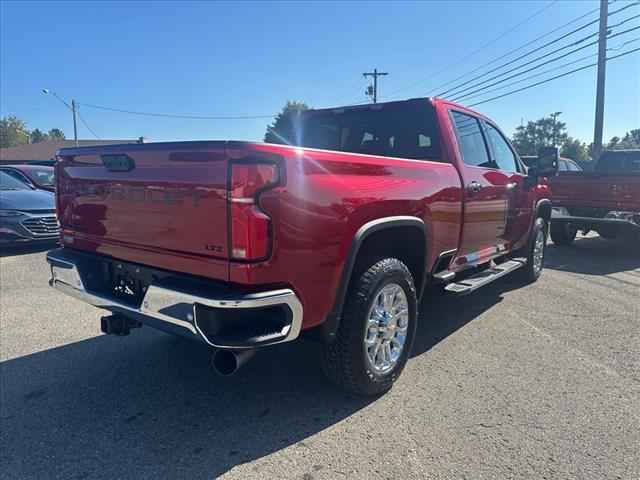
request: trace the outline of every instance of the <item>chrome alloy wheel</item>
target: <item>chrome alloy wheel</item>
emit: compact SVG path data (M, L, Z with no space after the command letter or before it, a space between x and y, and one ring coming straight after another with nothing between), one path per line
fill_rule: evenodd
M368 361L372 369L378 373L386 373L395 366L401 354L406 340L409 318L408 301L404 291L399 285L392 283L384 286L376 295L372 306L369 312L364 341Z
M533 256L533 267L536 274L540 272L542 268L543 263L545 242L544 241L544 236L545 234L543 229L539 229L537 232L534 245Z

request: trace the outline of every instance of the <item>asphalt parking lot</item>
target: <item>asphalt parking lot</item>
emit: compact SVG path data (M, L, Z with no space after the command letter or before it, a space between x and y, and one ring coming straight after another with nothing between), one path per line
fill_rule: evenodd
M50 290L44 250L5 250L0 260L1 422L1 478L6 479L57 478L64 479L255 478L318 479L349 478L640 478L640 247L631 241L607 241L591 234L568 247L548 246L545 272L536 284L523 287L508 277L462 299L452 300L433 290L422 303L418 337L410 363L392 391L378 399L364 399L338 391L321 375L315 344L300 341L263 350L232 378L217 377L209 367L210 352L206 347L144 327L123 339L99 334L100 311Z

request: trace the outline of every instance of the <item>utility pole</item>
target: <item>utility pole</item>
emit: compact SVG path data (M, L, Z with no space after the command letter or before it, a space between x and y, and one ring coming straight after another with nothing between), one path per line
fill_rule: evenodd
M385 76L389 74L386 72L378 72L376 67L373 72L369 72L363 73L363 77L365 78L369 76L373 77L373 93L372 91L373 99L373 103L377 103L377 78L380 76ZM369 94L369 89L365 93Z
M598 53L597 76L596 98L594 138L593 160L598 160L602 149L603 127L605 84L607 23L608 9L608 0L600 0L599 34Z
M71 104L72 108L73 124L74 134L75 146L78 147L77 125L76 120L76 115L77 105L76 101L72 98Z
M76 119L76 113L78 105L76 101L74 100L71 101L71 106L54 92L48 89L42 89L42 92L46 94L51 94L55 97L61 102L68 108L72 111L73 120L74 136L75 146L78 146L77 126Z
M552 142L552 146L556 147L556 117L562 113L563 112L556 112L549 115L553 118Z

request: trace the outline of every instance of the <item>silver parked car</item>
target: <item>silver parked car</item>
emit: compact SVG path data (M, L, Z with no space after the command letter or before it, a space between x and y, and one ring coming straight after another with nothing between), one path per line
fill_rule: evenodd
M55 197L53 193L44 190L36 189L19 181L4 172L0 172L0 243L5 244L10 243L48 241L54 241L58 239L60 231L59 225L55 213Z

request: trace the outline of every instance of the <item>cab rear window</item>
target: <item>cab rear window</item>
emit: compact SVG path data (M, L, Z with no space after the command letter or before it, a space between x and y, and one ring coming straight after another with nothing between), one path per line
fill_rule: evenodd
M441 154L433 107L428 104L412 106L352 109L337 110L328 112L312 112L303 116L294 133L293 143L298 146L355 153L425 160L440 160Z
M640 150L631 150L627 151L605 151L601 156L594 169L596 171L615 171L640 172Z

